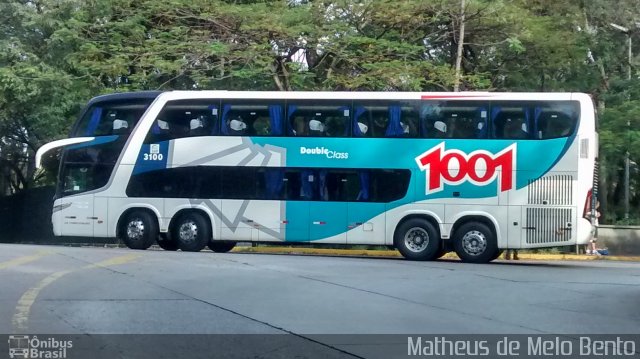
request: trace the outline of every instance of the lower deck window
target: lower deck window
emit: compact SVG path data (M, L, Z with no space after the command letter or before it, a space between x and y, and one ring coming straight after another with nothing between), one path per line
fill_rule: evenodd
M275 200L362 202L391 202L405 197L409 186L411 172L406 169L345 169L299 168L194 166L190 167L163 169L136 174L131 177L126 194L131 197L184 198L236 199Z

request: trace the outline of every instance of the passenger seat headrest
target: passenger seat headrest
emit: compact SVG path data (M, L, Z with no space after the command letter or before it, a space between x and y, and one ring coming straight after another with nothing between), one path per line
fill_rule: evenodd
M440 121L436 121L434 124L434 128L439 131L445 133L447 132L447 126L444 122Z
M309 128L311 131L315 131L324 132L325 128L323 123L321 121L315 120L311 120L309 123Z
M358 121L358 125L359 129L363 135L367 133L368 129L368 126L366 124L359 122Z
M128 122L123 120L121 120L117 119L113 121L113 130L117 130L126 129L128 128Z
M168 122L161 120L157 120L158 127L163 130L167 130L169 129L169 125Z
M204 127L203 122L201 119L192 119L190 122L190 130L195 130Z
M240 120L239 120L233 119L235 120L231 120L229 125L230 129L231 129L235 131L241 131L246 129L247 127L246 123Z

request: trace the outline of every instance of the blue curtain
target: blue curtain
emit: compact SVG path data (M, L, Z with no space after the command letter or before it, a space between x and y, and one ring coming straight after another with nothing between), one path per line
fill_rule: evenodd
M226 103L223 107L222 117L221 121L222 125L221 128L222 130L222 134L227 135L229 135L229 127L227 123L227 118L229 113L231 109L231 105L227 104Z
M534 110L534 130L535 138L539 138L539 130L540 132L539 125L539 119L542 113L542 108L538 106L536 106Z
M326 180L328 172L327 170L319 170L318 173L318 187L320 201L321 200L327 201L329 199L328 197Z
M297 109L297 106L295 105L289 105L288 108L287 122L287 126L288 134L290 135L294 135L294 130L292 126L291 121L293 115Z
M357 198L358 201L368 201L369 199L370 176L369 171L363 170L364 171L359 171L359 175L360 185L361 188Z
M492 128L493 134L495 138L501 138L502 136L503 135L497 133L497 127L495 123L495 121L500 113L502 112L502 108L499 106L492 106L491 109L491 118Z
M217 106L215 105L211 105L207 107L210 112L212 121L211 128L211 135L217 135L219 130L219 122L218 120L219 116L217 111L215 115L213 110L217 110Z
M355 137L363 137L364 135L361 131L359 126L358 123L359 118L366 112L366 110L363 106L359 106L355 108L353 126L353 133Z
M400 124L401 120L401 106L389 106L389 118L390 120L385 133L385 137L404 137L404 130Z
M161 130L158 124L157 120L155 120L152 127L152 134L157 135L161 133Z
M103 109L101 107L98 107L94 108L91 116L89 124L88 124L85 132L85 136L93 136L99 124L102 114Z
M532 127L530 121L530 112L528 108L524 107L523 106L523 110L525 117L525 121L527 128L527 132L529 139L531 134L531 129Z
M271 131L270 135L279 136L283 135L283 129L282 125L283 115L283 111L282 106L278 105L269 105L270 123Z
M284 184L284 169L280 168L267 168L265 174L265 178L267 195L267 199L278 199L282 198L282 191Z

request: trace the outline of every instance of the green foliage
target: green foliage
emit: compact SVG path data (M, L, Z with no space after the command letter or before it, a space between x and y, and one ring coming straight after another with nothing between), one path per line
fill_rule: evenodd
M82 104L92 96L103 93L149 89L301 90L452 91L461 17L459 0L334 0L330 1L282 0L42 0L36 1L6 0L0 4L0 116L0 189L6 194L52 178L38 178L33 169L33 152L43 143L64 136ZM592 93L600 108L601 201L606 222L621 218L623 159L628 150L633 161L640 161L640 92L638 62L640 52L634 47L632 80L627 80L627 35L609 26L612 22L628 28L634 44L640 43L640 32L634 24L640 19L640 11L635 0L619 0L614 7L609 0L576 0L561 2L550 0L466 0L461 90L536 91L578 91ZM632 208L640 209L640 173L632 171Z

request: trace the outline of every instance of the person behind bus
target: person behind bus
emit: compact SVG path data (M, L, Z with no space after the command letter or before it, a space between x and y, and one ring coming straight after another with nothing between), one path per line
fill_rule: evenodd
M505 260L511 260L511 259L515 260L519 260L518 254L518 250L516 249L506 249L505 252L504 256Z
M600 205L599 201L596 201L596 206L595 217L593 218L593 222L591 230L589 242L586 246L585 251L587 255L600 255L596 247L596 243L598 239L597 236L599 221L600 214L598 210Z

